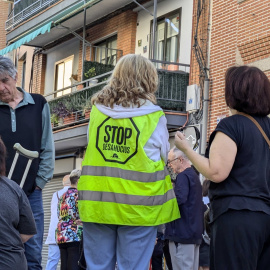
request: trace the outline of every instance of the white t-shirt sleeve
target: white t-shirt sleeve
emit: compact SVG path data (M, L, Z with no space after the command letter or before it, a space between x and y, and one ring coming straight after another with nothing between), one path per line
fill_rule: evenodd
M146 144L145 143L144 149L148 158L149 158L154 161L159 161L160 159L164 160L165 164L167 161L168 153L170 149L169 140L169 136L167 128L167 121L165 116L162 116L159 120L159 121L156 128Z

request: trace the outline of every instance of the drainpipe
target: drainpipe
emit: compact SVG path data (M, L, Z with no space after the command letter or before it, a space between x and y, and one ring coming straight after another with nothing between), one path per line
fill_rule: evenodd
M209 14L208 33L208 37L207 60L207 65L205 71L204 91L203 102L203 111L202 130L200 146L200 154L203 155L205 154L207 138L208 123L209 103L209 84L210 80L208 74L208 72L210 68L210 55L211 35L212 15L212 13L213 1L209 0Z
M81 77L81 81L83 80L84 68L85 52L85 38L86 34L85 33L86 17L86 8L84 8L84 16L83 31L83 37L82 52L82 68ZM86 1L84 0L84 4L86 4Z
M153 24L152 33L153 31L152 40L152 59L155 59L156 43L155 45L156 33L156 26L157 10L157 0L154 0L154 11Z
M201 141L201 145L200 149L201 155L203 155L205 154L207 138L207 134L208 118L209 99L209 80L207 77L204 82L204 87L203 106L203 113L202 128Z

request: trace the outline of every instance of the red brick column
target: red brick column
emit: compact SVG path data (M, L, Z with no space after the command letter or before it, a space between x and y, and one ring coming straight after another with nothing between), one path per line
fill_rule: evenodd
M8 18L9 4L10 3L6 2L0 1L0 50L4 49L6 46L6 38L5 23Z
M47 55L45 54L39 54L35 55L33 66L33 74L32 89L32 93L38 93L43 95L44 93L45 79L45 75L46 65Z

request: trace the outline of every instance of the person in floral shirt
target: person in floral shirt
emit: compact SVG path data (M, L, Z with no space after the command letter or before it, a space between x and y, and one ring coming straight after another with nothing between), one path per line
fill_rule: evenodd
M83 230L82 223L79 216L78 209L78 194L77 185L79 178L81 174L81 171L76 169L71 172L70 177L71 186L59 199L58 207L57 212L59 221L56 230L56 241L59 246L60 250L61 262L61 270L75 270L80 269L78 265L80 254L79 249L82 238L82 234Z

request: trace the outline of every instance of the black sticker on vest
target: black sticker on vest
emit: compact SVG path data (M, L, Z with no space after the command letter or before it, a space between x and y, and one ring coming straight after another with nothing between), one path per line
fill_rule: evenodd
M131 125L128 127L119 126L115 123L118 122L112 119L113 118L108 117L98 126L97 131L96 147L102 156L105 161L110 162L116 162L122 164L124 164L136 154L138 149L138 140L140 133L139 129L134 122L132 118L129 118Z

